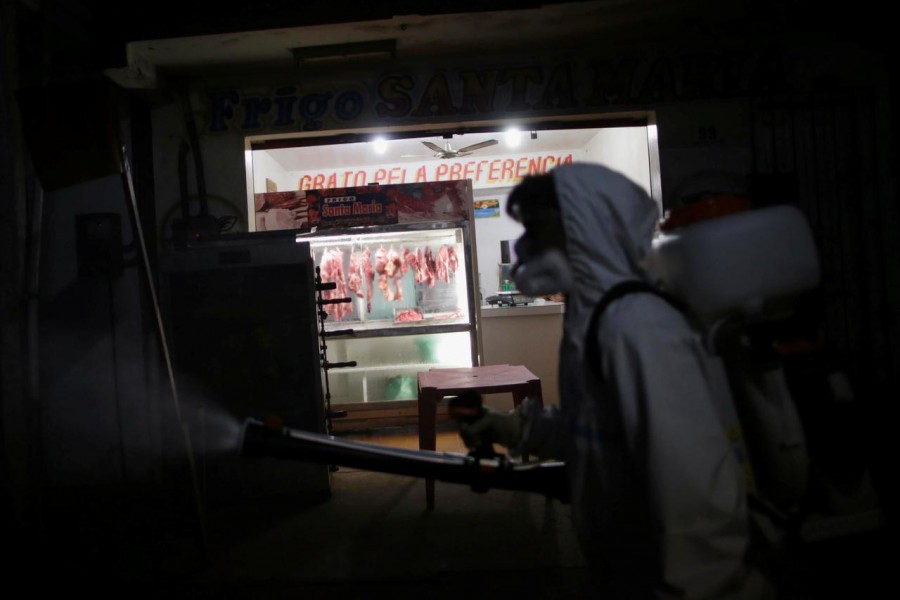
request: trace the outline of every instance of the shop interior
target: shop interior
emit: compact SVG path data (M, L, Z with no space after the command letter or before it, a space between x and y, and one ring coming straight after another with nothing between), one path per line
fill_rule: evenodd
M507 196L524 175L550 172L557 165L574 162L599 162L625 173L651 194L658 177L651 169L655 128L635 118L622 123L586 120L521 125L514 123L458 124L421 130L380 130L319 135L258 137L246 139L248 229L253 232L292 230L304 233L308 227L305 205L288 204L277 207L257 200L313 190L444 182L466 181L466 203L473 205L466 225L451 238L422 239L419 234L388 232L385 238L373 228L341 237L329 236L327 231L309 234L315 263L330 272L331 254L340 255L340 270L348 275L360 261L377 261L376 250L381 245L388 253L432 245L435 251L449 239L461 266L447 286L439 282L436 288L414 284L412 273L397 280L397 299L388 288L389 302L378 290L366 301L361 293L343 310L331 305L323 329L352 327L355 334L328 341L329 362L354 363L352 368L325 370L327 405L350 413L328 423L334 431L355 431L414 424L417 412L415 374L432 367L466 367L478 364L524 364L542 380L546 405L558 404L558 344L561 337L564 305L555 299L527 297L516 290L509 270L515 259L515 241L523 230L505 211ZM387 318L399 311L417 311L444 286L441 314L456 311L457 318L415 323L414 327ZM512 408L508 393L487 399L497 409ZM527 335L538 335L547 344L531 344Z
M256 193L292 190L459 179L472 179L475 208L475 246L477 254L479 292L482 301L501 290L500 270L502 242L517 239L522 228L505 213L505 198L522 175L532 172L545 172L564 162L593 162L605 164L626 174L653 196L651 181L658 181L658 175L650 172L655 126L644 124L598 125L597 121L584 120L567 123L520 125L513 123L482 124L476 127L458 126L434 131L377 131L330 135L326 138L314 136L248 138L248 214L253 214L253 197ZM264 219L248 219L251 231L290 228L290 222L279 222L272 213Z

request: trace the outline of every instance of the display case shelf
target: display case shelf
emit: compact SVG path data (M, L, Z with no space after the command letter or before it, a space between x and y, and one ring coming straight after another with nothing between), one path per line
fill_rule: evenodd
M343 374L356 373L360 373L395 372L403 370L409 370L412 365L408 364L395 364L371 366L364 366L344 367L339 370L332 370L332 376ZM462 363L457 364L445 363L419 363L412 366L418 371L424 371L433 368L461 368L469 365Z
M475 277L468 221L429 227L370 228L341 233L329 232L307 236L322 283L331 283L329 294L324 296L320 313L322 341L328 359L323 365L330 408L347 414L332 423L337 429L379 422L416 421L417 374L433 368L468 367L477 364L479 354L476 333ZM384 267L389 260L395 261L393 271ZM420 260L427 257L429 264L417 263L414 253Z
M343 340L357 338L361 339L368 338L403 336L414 334L423 335L470 331L470 325L466 323L454 324L430 325L426 324L407 326L400 328L387 324L377 324L369 323L362 326L357 324L352 327L353 332L330 336L328 340ZM331 330L326 327L326 332L346 328L344 327L337 327Z

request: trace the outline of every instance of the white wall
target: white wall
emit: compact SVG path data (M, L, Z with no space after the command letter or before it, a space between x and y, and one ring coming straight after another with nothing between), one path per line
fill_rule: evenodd
M499 266L501 254L501 241L510 240L511 251L514 242L523 232L522 226L506 215L506 200L512 188L506 188L475 190L474 196L476 200L489 199L498 199L501 203L498 217L480 218L475 218L475 224L477 243L477 256L479 271L479 283L482 295L482 304L488 296L496 294L499 288Z
M576 156L576 161L599 163L621 172L633 180L650 194L650 163L647 131L645 127L602 129ZM499 284L500 241L505 240L515 240L523 231L521 226L505 214L506 198L512 188L476 189L474 195L476 199L500 199L500 217L476 219L477 256L481 289L484 298L497 293Z
M649 194L650 190L650 164L647 127L603 128L585 147L585 160L602 164L627 176L639 185Z
M271 158L267 152L255 152L253 156L253 190L258 191L264 191L267 189L266 184L267 179L271 180L277 185L277 191L291 191L297 189L297 183L296 179L291 177L278 162Z

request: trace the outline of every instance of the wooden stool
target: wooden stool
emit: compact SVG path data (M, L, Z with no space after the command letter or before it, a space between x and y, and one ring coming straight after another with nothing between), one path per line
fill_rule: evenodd
M514 406L518 407L526 397L530 397L542 404L542 393L540 379L523 366L503 364L460 368L435 368L418 374L418 418L419 448L434 451L436 447L436 404L444 397L458 395L468 390L476 390L483 394L512 392ZM434 479L426 479L426 502L429 510L434 508Z

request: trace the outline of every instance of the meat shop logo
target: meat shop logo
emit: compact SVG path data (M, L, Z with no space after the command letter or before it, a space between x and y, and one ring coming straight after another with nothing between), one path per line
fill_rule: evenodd
M323 199L322 216L327 218L344 217L363 215L383 214L384 210L384 205L378 202L358 202L355 196L328 197Z
M324 227L350 227L383 224L392 224L397 222L397 212L396 201L381 191L368 191L361 193L347 193L351 190L341 190L333 195L327 191L312 191L307 193L307 199L309 203L309 221L311 226Z

